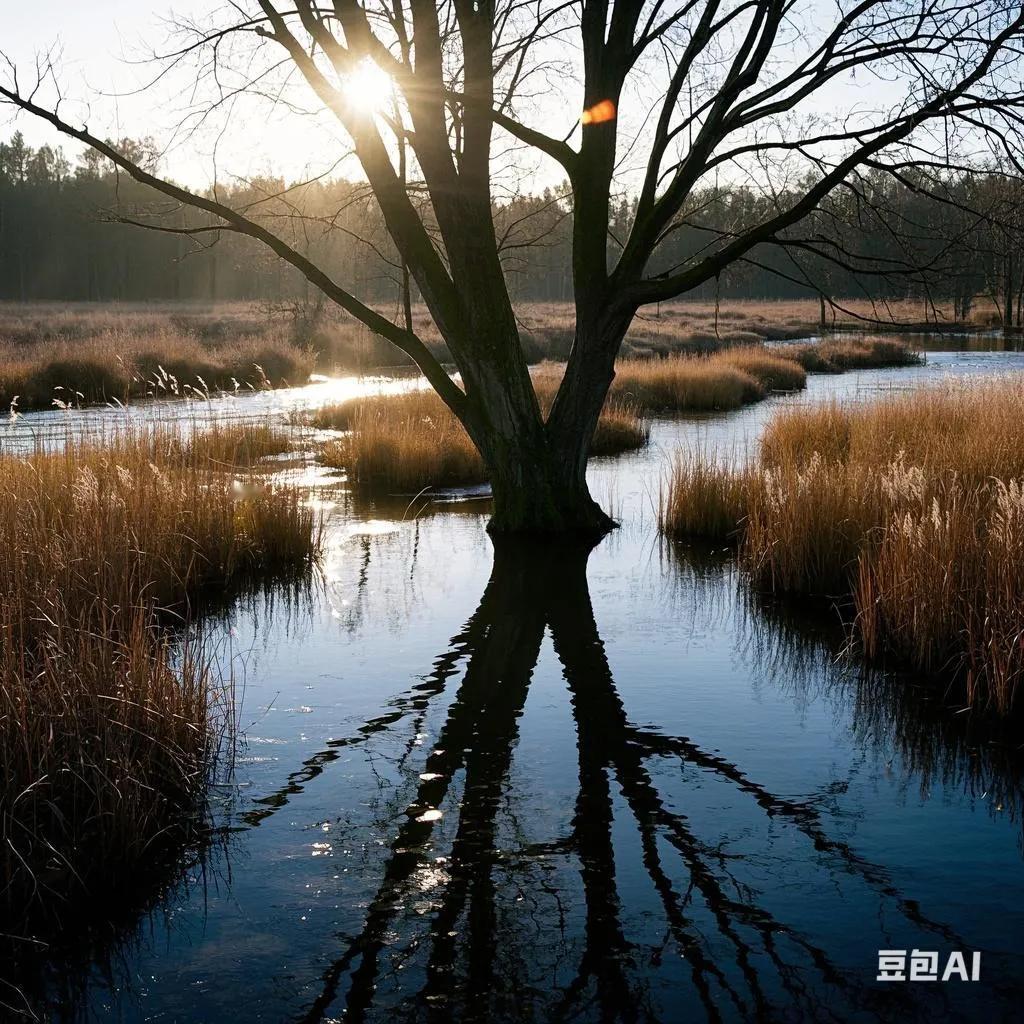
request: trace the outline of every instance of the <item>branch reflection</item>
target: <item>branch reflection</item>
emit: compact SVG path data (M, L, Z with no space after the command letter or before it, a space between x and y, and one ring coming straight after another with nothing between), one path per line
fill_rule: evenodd
M774 1020L784 1013L813 1020L884 1019L921 1010L904 988L877 986L862 963L851 968L805 919L797 899L779 906L756 881L759 864L705 834L707 822L689 817L667 793L664 778L694 772L700 786L722 786L748 803L748 812L764 827L793 834L793 844L836 885L856 885L877 902L879 917L891 918L949 948L968 948L951 927L930 918L882 866L859 854L835 828L822 802L778 794L728 759L689 738L632 722L616 685L595 618L587 581L588 550L504 542L495 547L493 570L478 608L416 693L366 730L376 732L411 714L422 714L464 664L462 676L387 855L359 935L344 937L301 1021L375 1018L429 1020ZM546 635L550 637L569 695L576 742L576 795L566 834L509 849L507 820L517 794L515 762L520 723ZM633 843L651 899L636 899L637 875L621 867ZM323 766L310 764L292 783L301 787ZM942 1010L945 994L929 991L929 1012Z

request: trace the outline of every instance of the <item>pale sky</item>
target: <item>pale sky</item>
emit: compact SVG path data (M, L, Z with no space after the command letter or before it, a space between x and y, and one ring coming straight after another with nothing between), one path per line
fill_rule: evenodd
M143 60L150 52L167 48L173 35L169 15L203 18L223 7L219 0L92 0L88 4L63 0L0 0L6 11L0 48L20 67L23 92L38 53L56 44L61 48L60 80L68 99L90 99L90 105L70 104L61 110L70 121L87 122L95 135L140 137L150 135L166 147L188 106L191 77L181 75L141 97L130 94L152 76L154 68ZM161 171L194 186L207 185L217 175L221 180L275 173L292 180L328 171L358 178L358 169L351 158L337 165L348 146L338 124L322 111L313 117L286 113L270 114L264 101L245 99L231 115L229 132L220 133L220 122L167 148ZM810 114L829 120L838 108L886 106L900 101L900 82L884 84L865 74L857 80L836 81L825 94L814 98ZM579 110L578 85L570 76L557 80L550 96L538 101L541 121L528 119L537 126L561 134ZM20 128L32 145L59 144L71 155L77 150L42 123L24 114L13 121L7 108L0 107L0 137ZM537 163L517 170L518 183L534 189L561 181L561 171ZM817 29L834 23L835 0L807 0L805 12Z
M139 62L154 50L161 50L173 38L168 16L202 17L220 8L222 4L189 0L91 0L86 4L63 0L0 0L0 6L14 9L5 15L0 49L15 61L26 80L34 68L35 55L57 44L61 52L61 82L68 99L91 99L89 107L78 104L69 108L98 135L141 137L151 135L162 144L171 137L183 107L179 100L188 84L178 77L172 91L158 89L143 98L129 95L152 76L153 66ZM161 167L168 173L191 184L206 183L214 177L214 147L219 145L218 172L247 176L276 173L294 180L310 170L318 174L331 166L343 148L340 134L326 117L313 126L291 116L268 120L264 113L259 117L242 112L229 139L210 131L171 148ZM32 145L60 145L71 155L79 148L38 120L23 114L13 121L11 112L0 106L0 135L6 136L19 128Z

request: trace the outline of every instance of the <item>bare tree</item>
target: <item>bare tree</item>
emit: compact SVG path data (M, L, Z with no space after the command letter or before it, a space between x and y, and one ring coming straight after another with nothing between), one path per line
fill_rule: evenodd
M1002 0L837 0L833 8L803 0L335 0L330 4L238 1L210 26L198 28L169 61L201 60L211 83L234 41L244 53L249 89L262 92L268 75L283 67L344 127L397 249L458 367L458 383L435 358L405 319L393 322L341 287L320 268L249 214L159 177L60 114L60 105L40 98L55 75L47 65L26 90L13 67L0 96L97 150L134 178L212 217L191 228L198 233L229 230L257 237L340 306L409 355L465 427L486 463L494 492L493 531L606 531L613 523L590 497L585 478L588 450L625 332L639 307L685 294L765 244L788 246L787 232L863 168L899 174L911 167L954 167L969 150L993 152L1020 169L1019 131L1024 104L1018 60L1024 20L1021 3ZM493 222L492 180L500 143L535 151L560 168L572 191L575 334L563 381L547 420L542 415L521 346ZM651 271L660 244L685 218L694 190L722 174L754 181L778 199L756 223L717 238L683 265ZM393 80L396 103L376 112L353 100L349 82L370 61ZM627 239L608 238L615 190L633 179L638 199ZM540 82L572 94L538 128L523 116ZM847 88L869 82L874 104L841 101Z

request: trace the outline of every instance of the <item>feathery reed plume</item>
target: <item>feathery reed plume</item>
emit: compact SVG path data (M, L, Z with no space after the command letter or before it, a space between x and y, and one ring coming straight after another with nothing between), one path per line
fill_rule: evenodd
M767 424L757 460L733 467L700 453L678 456L662 496L661 527L669 535L738 536L742 563L755 584L777 591L840 596L852 603L858 636L867 655L893 654L918 669L961 679L968 703L1006 716L1019 709L1017 695L1024 665L1024 387L1016 378L932 388L856 406L829 405L783 410Z
M257 429L246 442L247 428L223 428L215 440L184 442L177 430L125 429L104 441L68 439L62 451L39 450L25 458L0 457L0 764L0 907L9 932L42 920L53 928L77 906L137 877L196 834L223 716L230 715L231 692L211 673L210 654L190 611L202 589L304 572L319 554L320 526L296 489L224 471L229 438L246 460L270 437Z

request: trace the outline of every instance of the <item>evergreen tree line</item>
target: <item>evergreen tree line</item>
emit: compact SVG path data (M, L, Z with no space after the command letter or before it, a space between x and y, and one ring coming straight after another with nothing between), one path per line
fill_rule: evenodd
M933 302L951 303L961 319L980 306L1005 323L1020 324L1024 310L1024 185L994 169L986 173L950 172L934 175L870 172L833 194L826 205L782 238L768 241L689 297L701 299L843 297L921 301L924 320ZM178 210L89 150L72 164L58 148L30 148L19 133L0 145L0 299L27 301L255 300L289 302L310 295L301 275L251 240L225 230L190 237L173 231L203 225L194 211ZM291 185L280 179L263 178L218 189L217 197L261 219L353 293L379 303L400 302L403 273L367 186L335 178ZM568 301L572 298L571 257L572 211L558 189L496 205L495 218L513 296L519 301ZM650 273L667 272L712 252L734 233L764 217L766 205L787 203L787 193L768 195L751 188L728 186L698 191L662 243ZM608 224L611 258L629 233L634 203L627 197L615 203ZM150 141L123 140L118 144L143 166L156 166L158 154ZM138 222L170 228L172 232L140 229Z

